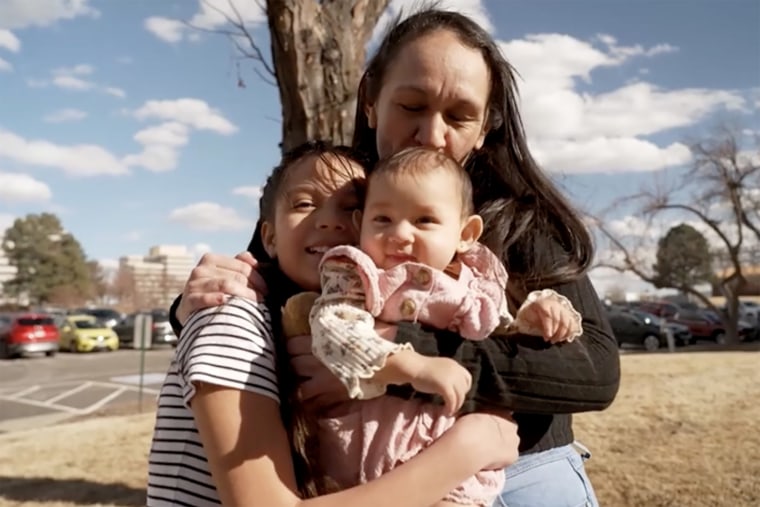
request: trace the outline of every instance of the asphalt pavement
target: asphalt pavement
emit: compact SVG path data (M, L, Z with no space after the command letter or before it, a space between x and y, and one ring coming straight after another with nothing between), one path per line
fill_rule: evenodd
M130 404L139 408L138 403L147 409L153 404L173 353L171 347L146 351L141 359L141 351L129 350L83 354L60 353L54 357L34 357L11 360L0 360L0 433L35 426L52 424L72 417L85 415L114 406ZM141 375L141 360L144 361Z

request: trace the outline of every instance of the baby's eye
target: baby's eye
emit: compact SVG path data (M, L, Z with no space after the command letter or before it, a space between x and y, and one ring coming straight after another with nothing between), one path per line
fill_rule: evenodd
M417 219L417 222L423 224L428 224L437 223L437 221L435 217L429 216L424 216Z
M382 215L378 215L374 217L372 221L378 223L388 223L390 222L390 218L388 216Z
M307 209L313 207L314 207L314 203L310 201L298 201L293 204L293 208L296 209Z

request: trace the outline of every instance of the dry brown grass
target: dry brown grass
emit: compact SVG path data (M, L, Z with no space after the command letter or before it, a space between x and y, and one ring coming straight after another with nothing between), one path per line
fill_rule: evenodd
M755 506L760 504L760 351L649 355L626 355L622 358L623 381L620 393L613 407L604 412L577 416L575 425L578 438L592 448L594 456L587 465L603 507L677 507ZM40 430L0 435L0 506L65 507L92 505L119 507L143 505L147 450L151 432L152 414L97 418Z

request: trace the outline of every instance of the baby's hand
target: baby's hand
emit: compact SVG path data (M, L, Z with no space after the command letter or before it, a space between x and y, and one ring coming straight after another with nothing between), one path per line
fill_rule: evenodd
M520 311L520 316L530 327L540 330L541 334L546 341L552 343L558 343L572 340L579 333L576 316L571 309L554 298L541 298L525 305Z
M448 415L453 415L462 407L466 395L469 391L472 383L472 376L467 370L452 359L447 358L420 356L420 366L409 382L417 391L439 395L443 398Z
M449 358L429 357L412 350L401 350L389 356L384 367L374 375L374 379L380 383L401 385L410 384L418 391L431 394L438 394L443 398L448 415L452 415L460 409L471 386L472 379L470 373L455 361Z

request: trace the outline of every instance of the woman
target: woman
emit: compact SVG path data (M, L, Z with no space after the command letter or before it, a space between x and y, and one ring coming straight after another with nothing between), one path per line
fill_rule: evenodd
M474 385L464 409L469 411L506 408L514 411L521 439L521 457L515 465L506 469L507 479L501 502L510 506L598 505L575 445L571 423L571 413L604 409L612 402L619 386L619 358L616 344L598 297L585 273L593 257L590 235L579 217L535 163L528 150L517 106L517 95L513 72L491 37L474 22L457 13L426 9L395 25L385 37L362 78L358 95L354 146L376 161L409 146L420 145L442 150L464 163L473 181L476 210L486 221L482 242L503 259L511 275L508 294L513 312L533 289L551 288L568 298L583 316L584 335L569 345L546 345L527 338L471 342L447 332L432 332L415 325L399 324L395 341L411 343L416 350L429 355L454 357L472 373ZM181 298L172 306L175 328L193 311L221 302L226 294L255 297L255 262L248 253L233 259L207 254L194 270ZM310 357L308 342L293 342L294 366L307 380L300 388L306 402L327 403L342 395L333 378Z

